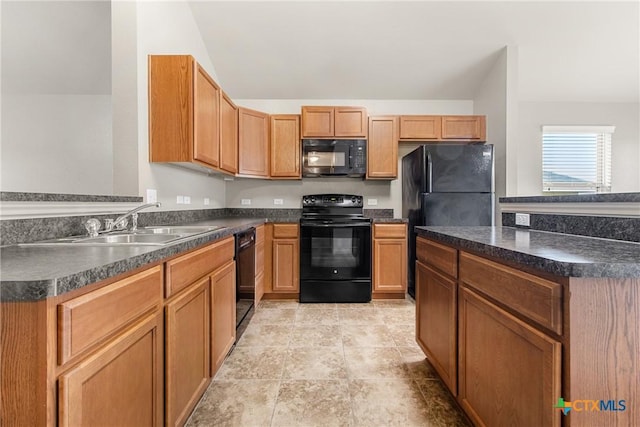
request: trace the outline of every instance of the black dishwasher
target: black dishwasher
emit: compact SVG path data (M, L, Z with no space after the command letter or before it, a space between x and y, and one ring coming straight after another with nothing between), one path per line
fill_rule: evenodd
M236 283L236 330L244 320L249 320L253 312L253 308L255 295L255 228L252 227L245 231L235 234ZM237 333L238 340L240 333Z

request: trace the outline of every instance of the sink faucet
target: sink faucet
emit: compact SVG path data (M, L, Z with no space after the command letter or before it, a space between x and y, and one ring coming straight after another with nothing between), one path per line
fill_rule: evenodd
M99 219L92 218L86 221L84 225L91 237L96 237L100 233L105 233L113 231L125 230L128 224L127 218L131 215L132 221L131 231L137 231L137 226L138 212L149 207L160 207L162 203L158 202L153 203L148 203L137 207L121 215L115 219L105 219L105 229L99 232L101 225Z
M150 203L144 204L133 209L129 211L118 217L114 220L109 219L105 220L105 232L116 230L121 230L126 229L127 225L127 219L130 215L132 218L132 222L131 231L137 231L137 224L138 212L149 207L160 207L162 203L158 202L154 203Z

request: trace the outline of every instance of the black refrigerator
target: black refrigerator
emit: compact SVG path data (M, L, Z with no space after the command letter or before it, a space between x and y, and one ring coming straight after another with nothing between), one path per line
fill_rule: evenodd
M413 227L424 225L460 226L493 225L494 221L494 164L493 145L489 144L424 144L402 158L402 216L409 221L408 293L415 298L415 281L416 237Z

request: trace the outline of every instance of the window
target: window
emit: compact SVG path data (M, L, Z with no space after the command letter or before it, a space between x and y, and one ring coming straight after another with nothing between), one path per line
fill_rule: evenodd
M542 154L543 192L561 192L565 191L578 192L611 192L611 137L615 129L613 126L543 126Z

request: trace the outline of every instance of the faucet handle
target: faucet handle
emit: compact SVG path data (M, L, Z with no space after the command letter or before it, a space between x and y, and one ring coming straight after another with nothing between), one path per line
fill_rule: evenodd
M133 213L131 216L132 220L131 231L137 231L138 225L138 213Z
M101 227L101 223L98 219L94 218L90 218L90 219L84 222L83 224L84 226L88 232L90 237L94 237L98 236L98 231L99 231Z

